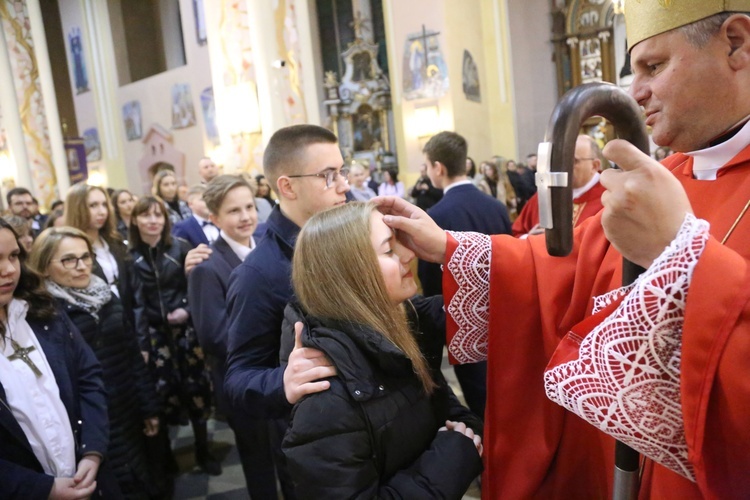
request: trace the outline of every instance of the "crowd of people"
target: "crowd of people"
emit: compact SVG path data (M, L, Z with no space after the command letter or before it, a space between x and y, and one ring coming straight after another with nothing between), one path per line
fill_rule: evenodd
M660 2L639 2L626 13L633 72L632 95L644 109L656 143L677 151L658 162L619 139L603 150L587 135L577 137L572 179L574 246L567 258L548 256L532 190L525 188L536 158L528 156L526 168L498 158L482 163L479 181L464 138L456 132L440 132L424 144L422 173L411 194L426 210L407 202L396 171L388 172L377 190L367 184L365 167L345 164L334 133L316 125L296 125L276 130L265 147L262 176L223 175L208 157L200 161L201 184L180 192L172 169L155 173L152 191L141 196L81 183L70 188L59 216L40 217L29 190L15 187L6 198L11 214L0 221L0 498L170 498L176 469L168 426L191 423L196 463L206 474L222 474L221 465L210 451L206 422L212 411L224 415L235 435L250 498L278 498L277 479L284 498L460 498L481 472L484 498L600 498L612 495L615 438L641 452L639 484L641 498L742 498L750 491L747 364L750 303L747 220L750 192L750 15L693 1L696 13L672 12ZM467 404L461 403L439 370L446 346ZM632 286L622 287L623 257L645 269ZM262 222L259 206L271 206Z

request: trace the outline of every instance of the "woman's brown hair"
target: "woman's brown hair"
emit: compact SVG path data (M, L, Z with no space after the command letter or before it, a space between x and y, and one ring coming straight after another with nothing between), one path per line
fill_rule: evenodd
M111 199L114 212L116 219L121 220L122 218L119 212L118 200L121 195L126 194L133 196L129 190L125 189L118 189L113 192Z
M292 281L296 295L305 310L318 318L334 320L372 328L396 345L411 360L415 373L420 380L426 393L431 393L436 387L426 362L409 327L404 305L394 306L387 293L385 284L371 240L371 217L376 208L374 204L353 202L314 215L304 226L296 241L292 270Z
M23 247L18 240L18 236L11 225L0 217L0 230L7 229L13 234L19 249L19 259L21 270L18 284L14 290L13 297L27 302L29 306L27 314L27 318L34 320L44 320L49 319L57 315L57 307L55 299L48 292L45 287L43 278L26 265L27 254ZM4 322L0 322L0 337L5 338L6 326Z
M95 190L99 191L104 195L108 210L108 216L103 226L99 231L99 236L110 246L110 250L116 255L123 242L122 238L118 231L113 206L106 189L98 186L89 185L83 182L73 185L68 191L64 206L65 224L87 233L91 220L87 200L89 193Z
M152 207L157 206L164 217L165 221L160 240L164 247L171 247L172 243L171 230L171 225L167 209L163 200L155 196L144 196L137 202L132 211L129 229L129 248L136 248L143 243L137 224L137 217L150 211Z

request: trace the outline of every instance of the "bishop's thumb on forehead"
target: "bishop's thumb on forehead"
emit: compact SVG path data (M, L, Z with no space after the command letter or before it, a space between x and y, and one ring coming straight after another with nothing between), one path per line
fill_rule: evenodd
M603 151L604 156L624 171L629 171L646 166L650 161L650 157L645 154L629 142L621 139L617 139L608 142Z

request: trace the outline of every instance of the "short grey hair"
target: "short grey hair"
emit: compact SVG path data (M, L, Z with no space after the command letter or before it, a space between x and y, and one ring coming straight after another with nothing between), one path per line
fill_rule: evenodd
M678 31L681 32L690 44L697 48L702 48L706 46L712 37L718 34L724 22L735 13L748 14L739 12L722 12L678 28Z

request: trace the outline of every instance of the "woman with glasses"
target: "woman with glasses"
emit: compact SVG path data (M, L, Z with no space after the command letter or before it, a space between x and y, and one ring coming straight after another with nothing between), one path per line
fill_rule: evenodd
M310 347L323 351L338 373L328 380L330 388L301 398L292 410L291 424L281 445L299 498L461 498L481 469L481 420L459 404L439 370L444 329L442 297L412 298L418 289L409 268L415 254L399 243L373 204L354 202L313 215L298 234L292 267L292 282L299 304L290 304L285 312L283 354Z
M171 237L171 225L165 205L158 197L145 196L136 203L131 216L129 245L133 263L131 283L134 295L134 312L141 351L156 382L157 392L164 406L164 416L167 424L180 425L184 412L188 415L194 431L196 462L203 471L212 475L220 475L221 467L209 452L207 426L211 404L210 383L205 369L202 351L191 323L187 297L187 281L184 270L185 258L191 246L186 240ZM170 455L165 460L174 460Z
M0 496L4 498L30 499L96 498L120 498L116 482L107 480L106 463L101 462L107 451L108 431L106 396L100 367L92 352L68 318L57 309L54 298L45 290L42 278L25 266L26 251L19 245L17 236L6 221L0 219Z
M35 240L28 265L44 277L47 290L57 301L79 330L101 364L110 425L110 440L106 455L110 468L114 471L123 495L130 499L146 499L153 492L149 475L145 436L155 436L159 426L159 403L130 324L125 318L122 303L103 279L93 274L94 252L89 239L82 231L69 227L45 229Z
M178 222L186 219L192 216L192 212L185 201L181 200L178 195L178 186L175 172L168 169L158 171L154 177L151 191L153 195L163 200L166 205L168 212L168 216L172 226Z
M64 218L65 225L78 229L87 235L92 244L96 261L93 272L106 281L110 288L123 302L130 320L132 312L131 297L127 279L128 259L127 249L121 236L117 231L114 213L107 191L103 188L83 183L78 183L71 187L66 197Z

